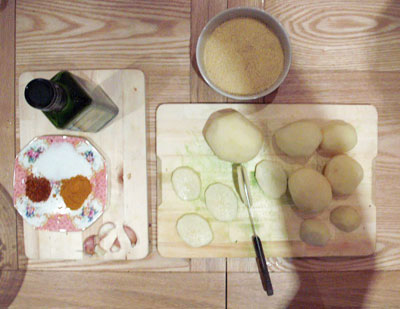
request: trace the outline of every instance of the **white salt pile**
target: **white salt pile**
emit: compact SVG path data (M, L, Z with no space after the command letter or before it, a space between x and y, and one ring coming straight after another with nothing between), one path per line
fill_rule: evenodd
M75 176L80 175L90 178L92 175L91 165L86 161L84 157L75 150L72 144L66 142L64 143L54 143L38 158L31 171L36 175L40 175L50 180L57 181L70 178Z

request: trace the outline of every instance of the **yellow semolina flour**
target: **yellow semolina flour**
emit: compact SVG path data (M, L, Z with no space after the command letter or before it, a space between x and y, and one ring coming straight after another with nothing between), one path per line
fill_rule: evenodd
M219 88L228 93L239 95L249 95L256 94L265 90L271 86L279 78L284 66L284 54L279 40L275 34L263 23L255 19L249 18L235 18L224 23L216 28L206 41L204 49L204 64L207 75L212 82Z

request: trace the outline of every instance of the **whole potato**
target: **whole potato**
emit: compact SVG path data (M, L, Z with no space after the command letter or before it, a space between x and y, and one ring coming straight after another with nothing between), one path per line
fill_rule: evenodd
M360 183L363 178L363 170L361 166L357 161L350 157L346 155L337 155L330 160L325 167L324 174L328 180L332 187L333 193L340 195L347 195L352 193L357 187Z
M322 135L323 133L322 142L320 148L328 153L333 154L337 154L346 152L352 149L357 143L357 134L355 129L352 125L341 120L332 120L325 125L322 129Z
M275 132L275 137L276 143L280 150L289 156L296 157L306 157L310 155L317 149L320 144L322 140L322 133L320 128L314 123L310 121L302 120L304 121L298 121L287 125L281 128Z
M288 185L291 196L298 209L305 214L316 214L322 212L327 207L328 207L332 200L332 192L331 187L327 179L323 175L312 169L308 168L301 168L293 173L289 178Z
M308 219L303 221L300 227L300 236L301 240L310 245L315 246L324 246L329 240L331 236L327 225L323 222L317 219Z
M204 127L203 131L203 135L208 144L215 154L218 157L223 160L235 163L241 163L246 162L254 158L260 150L264 141L262 133L258 127L240 113L231 109L227 109L223 110L220 110L211 114Z
M359 214L353 207L349 206L340 206L332 210L330 214L330 219L331 223L339 229L345 232L351 232L358 228L360 226L361 222L361 218Z

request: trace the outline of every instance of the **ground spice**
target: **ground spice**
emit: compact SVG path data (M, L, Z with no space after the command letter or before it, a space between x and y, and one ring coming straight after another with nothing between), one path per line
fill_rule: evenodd
M256 94L270 87L279 77L284 67L284 55L282 47L278 38L265 24L255 19L249 18L236 18L228 21L217 27L207 39L204 49L204 63L207 74L211 81L217 86L228 93L242 95Z
M45 201L49 198L51 191L51 187L50 183L46 178L40 177L41 178L32 176L34 175L29 175L26 180L25 186L27 187L25 189L26 195L31 201L36 202L40 202Z
M88 178L80 175L62 181L61 189L60 194L62 196L65 203L67 207L73 210L79 209L82 205L91 192L92 190L90 182Z

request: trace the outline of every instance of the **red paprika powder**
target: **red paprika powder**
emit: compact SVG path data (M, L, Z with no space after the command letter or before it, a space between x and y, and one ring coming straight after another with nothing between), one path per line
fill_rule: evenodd
M26 180L26 184L25 182L26 187L25 192L26 190L26 195L31 201L36 202L40 202L45 201L49 198L51 191L51 187L50 183L46 178L40 177L41 178L32 176L34 175L29 175Z

